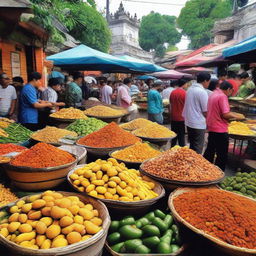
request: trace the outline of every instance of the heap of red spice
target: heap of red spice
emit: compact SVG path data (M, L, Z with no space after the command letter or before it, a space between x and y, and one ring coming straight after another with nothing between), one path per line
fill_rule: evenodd
M256 202L241 196L219 189L194 189L196 190L184 193L174 199L174 206L179 215L195 227L229 244L250 249L256 249Z
M90 146L90 147L105 148L120 147L125 146L132 145L139 141L140 141L140 139L132 134L119 127L116 123L112 122L99 130L88 135L84 137L79 140L78 141L79 144Z
M23 152L21 151L28 149L25 147L21 146L10 143L6 143L8 144L0 144L0 155L4 155L12 152Z
M38 143L26 151L24 151L14 158L10 163L15 166L23 166L35 168L39 168L54 167L70 163L74 161L75 159L71 154L63 150L57 148L49 144L43 143Z

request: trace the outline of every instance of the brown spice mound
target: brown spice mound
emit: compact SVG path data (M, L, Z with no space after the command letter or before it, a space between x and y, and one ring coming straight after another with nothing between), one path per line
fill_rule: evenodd
M126 131L119 127L116 123L112 122L99 130L88 135L84 137L79 140L78 141L79 144L90 146L92 147L105 148L119 147L126 146L134 144L139 141L140 141L140 139L129 132Z
M175 148L165 152L159 156L145 163L143 167L144 171L157 176L167 179L172 180L194 182L203 182L210 181L218 179L222 177L222 171L212 164L206 160L203 156L198 154L194 151L188 148L185 147L181 148Z
M38 168L54 167L70 163L74 161L75 159L71 154L67 152L57 148L49 144L43 143L38 143L32 147L28 150L24 151L13 159L10 163L12 164L10 165Z
M184 219L195 227L229 244L250 249L256 249L256 202L251 200L223 190L217 189L196 189L190 192L187 192L179 196L174 199L174 206L178 214Z

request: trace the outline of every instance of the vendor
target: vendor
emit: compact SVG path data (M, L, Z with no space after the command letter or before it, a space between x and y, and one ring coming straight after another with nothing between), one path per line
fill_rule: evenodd
M11 85L10 84L11 80L10 79L5 72L0 75L0 117L11 117L14 113L16 105L17 97L16 91L14 87Z
M163 82L160 80L155 80L153 86L152 85L152 89L149 90L148 95L148 109L147 107L148 115L148 119L151 121L156 122L159 124L163 124L163 110L164 112L163 106L162 99L161 95L158 90L160 90L162 87Z
M117 98L117 105L124 108L128 109L131 105L132 104L132 100L130 94L130 88L132 84L132 82L130 78L125 78L122 84L118 87Z
M66 106L72 107L81 106L82 100L82 90L81 88L83 80L83 74L80 72L75 72L73 75L73 77L74 81L67 84L65 98L65 103L68 105Z
M253 81L251 79L248 73L249 72L242 72L244 73L240 74L240 78L242 82L241 86L239 88L238 92L237 97L246 98L254 93L255 89L255 85Z
M47 107L53 107L52 103L47 102L39 100L38 97L38 93L37 88L39 88L41 84L40 81L42 77L40 73L36 72L34 72L29 75L28 79L28 83L23 87L20 94L19 103L19 117L18 119L20 123L21 123L27 128L33 131L35 131L39 128L38 121L38 109L44 108Z
M101 77L97 80L99 81L100 89L100 98L103 103L110 104L112 103L113 90L111 86L108 84L107 83L107 78L105 77Z
M44 128L49 122L49 116L51 112L54 112L58 110L60 106L65 106L65 103L63 102L57 102L58 100L58 92L62 91L61 90L61 86L60 82L58 78L50 78L48 82L48 86L41 94L41 99L44 101L51 102L54 108L45 108L41 111L39 113L40 124L40 128Z
M237 118L235 114L230 112L230 108L228 100L228 97L232 95L233 91L233 86L229 82L225 81L221 83L220 88L215 89L213 93L209 96L207 116L206 120L207 126L209 133L208 140L208 144L206 149L204 153L204 157L209 161L213 163L215 158L215 153L217 156L215 163L218 167L219 166L224 172L227 160L229 140L228 133L228 120L233 118Z

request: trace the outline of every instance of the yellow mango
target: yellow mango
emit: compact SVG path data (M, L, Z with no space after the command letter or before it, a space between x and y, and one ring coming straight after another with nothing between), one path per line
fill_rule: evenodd
M19 213L20 211L19 207L15 205L16 206L12 206L10 209L10 213Z
M32 231L33 229L31 225L29 224L21 224L19 227L19 232L24 233L28 233Z
M102 229L90 221L85 221L84 224L86 231L88 234L95 234L97 233Z
M41 222L45 223L47 227L51 225L53 221L51 217L44 217L40 219L40 223Z
M40 247L41 247L44 241L46 240L46 236L44 235L37 235L36 238L36 245Z
M74 222L79 224L83 224L84 220L84 218L82 216L78 215L77 214L74 218Z
M55 205L54 201L46 201L46 205L44 206L48 207L51 207Z
M90 221L94 224L98 226L100 226L102 223L102 219L97 217L93 217Z
M93 208L92 204L87 204L83 207L89 210L93 210Z
M112 177L108 180L113 181L118 184L122 181L121 180L118 176L113 176L115 177Z
M29 197L28 200L28 201L32 203L33 202L36 200L41 198L41 195L33 195Z
M61 230L60 226L56 225L52 224L54 225L49 226L46 230L46 234L47 238L52 239L59 235L61 231Z
M71 178L69 179L76 180L78 179L78 175L75 173L71 174L69 177Z
M83 176L86 178L88 178L88 179L92 177L93 172L91 170L87 170L85 171Z
M24 200L20 200L16 203L16 207L17 205L20 209L22 206L23 204L24 206L25 202Z
M92 235L86 235L82 236L82 241L85 241L92 237Z
M89 186L90 184L91 183L87 180L83 180L81 183L82 186L85 187Z
M127 187L127 185L125 181L120 181L122 182L118 185L123 189Z
M100 171L101 167L100 165L96 164L90 169L94 172L96 172Z
M46 239L42 244L40 247L40 249L47 249L51 248L51 240L50 239Z
M74 222L72 218L68 216L65 216L61 218L60 221L60 225L61 227L65 227L70 225Z
M113 167L111 168L107 171L107 175L110 177L116 176L118 174L117 170Z
M72 204L70 199L66 198L64 198L60 199L56 204L60 207L63 208L67 208L71 206Z
M107 192L112 193L110 194L115 195L117 193L116 188L107 188Z
M51 209L51 217L55 219L59 219L65 216L66 214L66 210L57 206L53 206Z
M93 197L98 197L98 195L97 191L93 190L94 191L91 191L87 194Z
M42 197L43 200L47 202L51 202L54 201L54 197L52 196L48 196L46 195Z
M113 195L113 200L118 200L119 199L119 195L118 194L114 194L116 195Z
M78 212L80 208L78 205L73 205L67 209L74 215L76 215Z
M2 236L7 237L9 234L9 232L7 228L5 227L3 228L1 228L0 233Z
M8 229L9 233L12 233L16 231L16 229L17 231L20 226L22 224L19 222L12 222L8 225Z
M79 211L79 215L84 216L82 217L86 220L89 220L94 217L93 212L85 208L81 208Z
M99 194L98 193L97 198L101 199L105 199L105 196L101 194Z
M17 213L13 213L8 219L9 222L14 222L18 221L19 213L15 212Z
M94 190L95 189L95 185L94 184L90 184L86 189L87 194L88 193Z
M42 235L46 232L47 228L47 226L44 222L40 221L38 221L35 227L36 231L38 234Z
M91 183L97 186L102 186L106 183L102 180L93 180Z
M36 199L38 200L33 201L32 206L33 209L39 209L45 206L46 202L47 201L40 199Z
M85 228L84 225L76 223L73 223L72 225L73 227L73 231L79 232L82 236L83 235L87 232L85 232Z
M95 209L91 212L93 212L94 217L98 217L99 215L99 213L97 209Z
M23 205L22 204L21 211L24 213L28 213L32 208L32 203L27 203Z
M105 194L107 191L107 189L105 187L101 186L97 186L96 189L97 192L101 194Z
M114 188L118 185L117 184L115 181L109 181L108 184L109 187Z
M63 247L68 245L68 241L64 238L59 238L55 240L52 242L52 243L51 247L54 248Z
M33 212L29 212L28 214L28 218L32 220L36 220L41 218L42 216L41 211L35 211Z
M26 223L28 219L27 215L25 214L20 214L18 218L18 221L22 223Z
M16 234L12 234L10 240L14 242L15 242L15 240L17 236Z
M102 176L102 180L105 182L108 182L109 180L108 174L107 176L106 174Z
M46 191L41 195L44 196L53 196L51 195L55 192L51 190L48 190Z
M82 238L80 233L76 232L72 232L67 235L67 240L69 244L71 244L75 243L80 242Z
M36 236L36 234L33 230L32 232L26 233L21 234L16 237L15 241L16 243L20 243L24 241L29 241L35 238Z
M65 235L66 235L71 232L73 231L73 224L64 228L62 228L61 232Z

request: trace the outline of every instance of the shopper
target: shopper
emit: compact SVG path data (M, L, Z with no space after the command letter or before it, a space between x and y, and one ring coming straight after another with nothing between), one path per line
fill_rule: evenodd
M221 83L227 79L227 71L225 70L222 70L218 71L218 76L219 82L218 87L219 87Z
M170 96L173 90L178 87L178 80L172 80L171 82L170 80L169 86L163 90L161 94L163 99L168 99L169 101L170 97Z
M38 93L37 88L39 88L41 84L40 82L41 78L41 74L37 72L34 72L29 75L28 80L28 84L25 85L22 89L20 94L19 103L19 122L23 124L24 126L33 131L37 130L39 126L38 123L38 109L44 108L47 107L53 107L52 103L47 102L39 100L38 97Z
M101 77L98 79L100 86L101 100L103 103L110 104L112 103L112 100L113 90L111 86L107 84L107 80L106 77Z
M67 83L65 98L65 102L67 106L72 107L81 106L82 100L82 90L81 88L83 80L83 74L80 72L75 72L73 75L73 77L74 81L72 82Z
M14 77L13 77L12 81L12 85L15 87L16 91L17 93L17 91L21 91L21 89L22 89L24 85L24 81L22 77L18 76Z
M128 109L131 105L132 104L132 100L130 94L130 89L132 82L133 81L129 78L125 78L122 84L118 87L117 98L117 105L124 108Z
M16 105L17 97L16 91L14 87L11 85L10 84L11 80L10 79L5 72L0 75L0 117L11 117L14 113Z
M177 141L178 141L179 146L183 147L184 145L185 147L185 126L184 119L182 115L183 109L185 104L186 92L185 90L187 89L189 82L188 80L183 78L178 80L178 88L174 89L171 94L170 96L171 114L171 128L177 135L177 137L172 140L172 147L176 145Z
M206 90L208 94L209 97L218 86L219 84L219 80L217 79L211 79L210 83L207 89Z
M233 71L228 71L228 77L227 81L233 86L233 92L231 96L236 96L236 95L238 92L240 85L237 79L237 74Z
M200 72L197 77L197 83L192 84L188 90L186 96L185 104L183 112L183 116L185 120L185 124L187 127L188 133L188 137L190 144L190 148L194 150L198 153L201 154L203 150L205 133L206 127L206 119L205 119L207 112L208 95L206 90L209 86L211 77L210 73L206 72Z
M163 106L162 99L161 95L158 90L160 90L162 86L163 82L160 80L155 80L153 85L151 89L149 90L148 95L148 105L147 109L148 113L148 119L151 121L156 122L159 124L163 124Z
M253 81L251 79L248 73L246 72L242 72L244 73L240 74L240 78L242 82L241 86L239 88L238 92L237 97L246 98L252 94L254 93L255 89L255 85Z
M208 103L207 121L207 126L209 133L208 140L208 144L204 154L204 157L210 162L214 163L215 154L217 155L215 163L218 166L224 171L226 166L228 151L229 140L228 133L228 120L232 118L236 118L236 115L231 114L228 100L228 96L232 95L233 87L229 82L225 81L220 85L220 87L215 90L209 98Z

